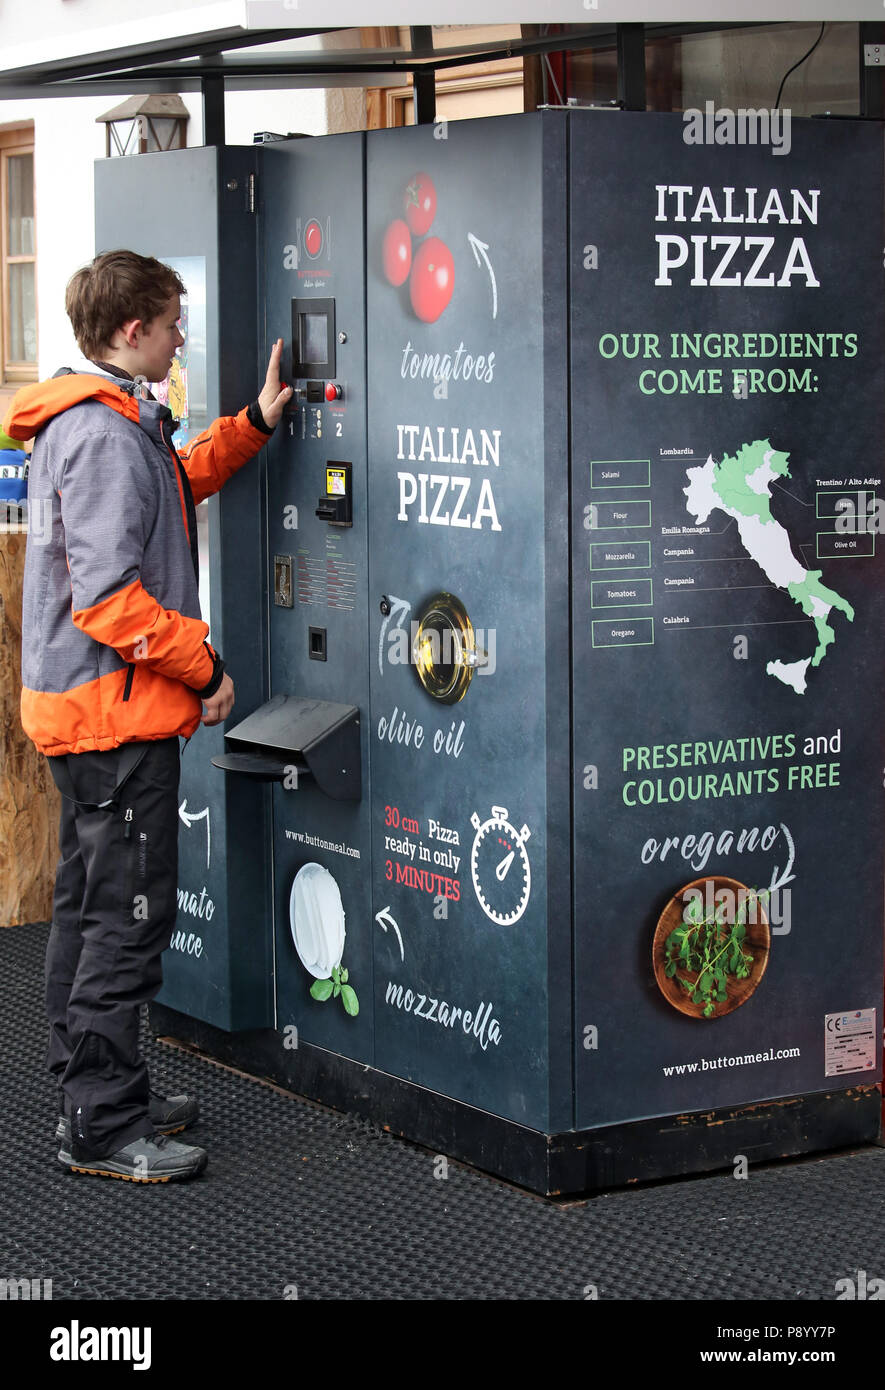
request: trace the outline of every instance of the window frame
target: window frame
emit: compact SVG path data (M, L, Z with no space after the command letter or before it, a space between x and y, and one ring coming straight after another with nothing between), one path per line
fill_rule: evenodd
M9 252L8 203L8 160L13 157L35 153L33 125L0 128L0 385L25 383L38 380L38 346L33 361L13 359L11 355L11 324L8 311L8 279L9 267L16 264L33 264L35 280L35 339L38 329L36 268L37 258L36 201L35 197L34 253L14 255Z

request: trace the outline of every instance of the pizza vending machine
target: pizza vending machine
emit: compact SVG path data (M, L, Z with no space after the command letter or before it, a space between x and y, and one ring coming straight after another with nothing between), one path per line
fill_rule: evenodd
M877 551L883 426L881 276L882 134L862 121L796 121L780 143L706 144L681 116L572 110L277 143L257 151L181 152L214 163L219 252L206 269L207 377L244 398L278 336L296 396L266 449L208 508L206 542L212 631L242 688L223 737L198 736L183 782L182 846L202 813L229 832L202 956L172 951L154 1025L316 1099L365 1114L398 1133L543 1192L568 1192L872 1139L878 1127L881 1054L882 909L881 558ZM100 241L128 240L119 222Z

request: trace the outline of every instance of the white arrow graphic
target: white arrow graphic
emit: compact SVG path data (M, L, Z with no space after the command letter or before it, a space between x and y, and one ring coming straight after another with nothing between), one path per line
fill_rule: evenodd
M781 828L786 838L789 849L789 858L782 876L778 878L778 868L774 866L769 892L772 894L789 882L795 880L795 875L790 872L794 864L795 852L794 842L788 829L785 824L781 823Z
M388 924L392 927L397 937L401 954L401 958L404 962L404 953L401 935L397 924L394 918L390 915L389 906L385 906L380 912L375 915L375 919L386 933Z
M211 836L209 810L208 806L196 814L186 810L187 802L185 797L179 808L179 816L189 829L195 820L206 819L207 839L207 870L210 864L211 844Z
M484 261L490 275L492 294L492 317L497 318L497 290L495 274L487 253L490 245L480 240L472 233L468 233L467 236L478 266Z
M383 677L384 671L383 659L384 641L387 629L392 619L397 618L393 625L395 629L403 626L403 621L410 611L411 606L408 601L389 595L388 600L391 606L391 612L385 616L381 626L379 641L379 669Z

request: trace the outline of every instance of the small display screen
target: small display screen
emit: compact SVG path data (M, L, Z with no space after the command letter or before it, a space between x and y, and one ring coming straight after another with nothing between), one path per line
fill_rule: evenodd
M328 321L326 313L300 313L300 361L318 364L326 364L328 355Z
M298 379L335 377L336 355L336 318L334 297L295 299L291 300L292 330L293 376Z

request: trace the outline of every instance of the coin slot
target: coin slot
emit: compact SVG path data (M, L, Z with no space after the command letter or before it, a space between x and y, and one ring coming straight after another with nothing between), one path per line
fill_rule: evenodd
M309 627L309 656L310 660L327 661L327 630L322 627Z

